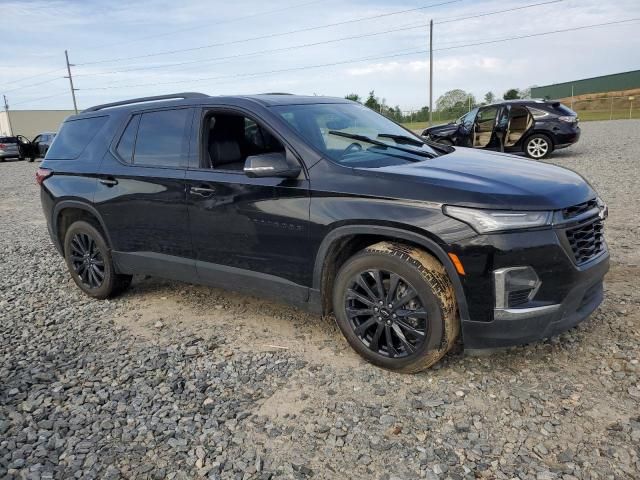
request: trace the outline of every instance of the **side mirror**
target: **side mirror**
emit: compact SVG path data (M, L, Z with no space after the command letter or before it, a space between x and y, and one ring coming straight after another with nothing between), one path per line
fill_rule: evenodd
M296 178L300 173L301 169L299 165L293 165L288 161L285 152L275 152L249 156L247 157L245 162L244 171L247 176L253 178L273 177Z

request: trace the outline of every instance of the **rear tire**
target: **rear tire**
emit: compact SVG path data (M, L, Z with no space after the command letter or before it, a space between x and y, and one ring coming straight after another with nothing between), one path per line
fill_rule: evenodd
M534 134L527 138L524 144L524 153L530 158L537 160L548 157L553 152L553 143L547 135L541 134Z
M399 372L414 373L430 367L441 359L453 345L459 333L460 325L457 313L454 289L442 264L429 254L418 248L394 242L381 242L365 249L348 260L341 268L336 277L333 294L333 310L338 325L348 342L363 358L377 366Z
M114 296L123 291L131 284L132 275L117 274L112 259L110 250L101 232L93 225L84 221L77 221L70 226L65 234L64 245L64 254L67 267L76 285L87 295L99 299L104 299Z

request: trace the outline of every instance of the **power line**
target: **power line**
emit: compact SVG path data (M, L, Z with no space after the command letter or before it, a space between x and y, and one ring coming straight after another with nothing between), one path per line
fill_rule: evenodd
M34 78L40 77L44 75L47 75L53 73L59 72L64 70L63 68L59 68L54 70L44 72L26 77L25 77L7 82L3 85L10 85L16 83L17 83Z
M187 82L197 82L206 81L229 78L248 77L258 76L300 70L325 67L365 61L391 58L417 54L426 52L424 50L401 53L397 53L380 56L372 56L355 59L350 59L343 61L297 67L292 67L261 72L257 72L241 74L235 74L212 77L207 77L195 79L166 82L158 82L129 85L119 85L103 87L93 87L82 89L86 91L93 90L106 90L118 88L133 88L145 86L157 86L184 83Z
M56 94L51 95L32 99L24 100L23 101L14 103L12 101L12 106L26 104L24 103L29 103L47 99L56 97L68 94L68 91L64 90L66 91L56 93Z
M55 77L44 81L31 84L22 86L7 90L4 91L4 93L8 93L33 87L42 85L56 81L61 79L65 77Z
M91 49L97 49L106 47L117 46L125 44L136 43L145 40L157 38L172 35L179 33L201 29L223 24L230 23L250 18L263 16L271 14L295 9L326 1L327 0L314 0L299 4L247 15L219 21L202 25L169 31L157 34L147 36L136 39L93 47Z
M446 17L443 19L434 22L434 24L440 24L449 23L488 16L503 13L511 12L538 6L539 6L561 2L565 0L552 0L548 1L511 8L508 9L481 13L467 16L455 17Z
M221 79L230 78L249 77L294 71L355 63L372 60L378 60L425 53L429 50L424 49L405 53L396 53L388 55L378 56L372 56L329 63L287 68L260 72L226 75L214 77L208 77L166 82L156 82L128 85L114 85L102 87L95 87L83 89L84 90L105 90L123 88L134 88L146 86L157 86L216 80ZM535 37L605 26L615 25L640 20L640 17L634 18L588 25L537 33L498 39L472 43L437 49L433 51L440 51L456 49L503 42L508 41Z
M138 67L128 69L103 72L79 74L75 77L83 77L121 73L125 73L133 71L167 68L192 64L209 64L216 61L260 55L267 53L272 53L304 48L339 42L349 40L376 36L396 32L420 28L424 28L425 24L418 25L412 24L411 25L382 31L327 40L290 46L232 55L217 57L206 60L194 60L182 62L158 65Z
M116 62L121 61L153 57L200 50L216 47L249 42L252 41L284 36L327 28L387 17L400 14L424 10L462 1L463 0L448 0L443 2L420 7L370 16L357 18L329 24L269 34L230 41L211 44L181 49L171 50L135 56L113 58L81 63L77 63L77 66L91 65L95 64Z
M80 74L75 77L80 77L106 75L144 70L149 70L174 67L195 64L209 64L217 62L219 60L223 60L254 56L263 54L280 52L316 46L350 40L364 38L421 28L428 26L428 24L422 24L416 25L412 24L396 28L382 31L344 37L333 39L265 50L211 58L206 60L194 60L172 63L167 63L159 65L143 66L112 71ZM565 1L563 0L552 0L543 2L531 4L509 9L482 13L464 17L457 17L451 20L444 20L436 23L446 23L488 16L545 5Z

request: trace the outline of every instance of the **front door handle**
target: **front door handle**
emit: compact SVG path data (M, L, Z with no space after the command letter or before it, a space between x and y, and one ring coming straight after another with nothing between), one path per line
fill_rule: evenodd
M213 195L217 191L213 188L203 187L191 187L190 190L191 194L194 195L205 197Z
M112 178L106 178L104 179L100 179L99 181L100 183L109 187L110 187L114 186L118 184L118 182L116 179Z

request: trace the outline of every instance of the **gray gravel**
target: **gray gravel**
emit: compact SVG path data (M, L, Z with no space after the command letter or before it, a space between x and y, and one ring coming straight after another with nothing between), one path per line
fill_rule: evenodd
M271 302L213 289L138 277L131 290L114 301L94 301L83 296L73 285L48 238L33 177L37 164L10 162L0 164L0 478L202 478L247 479L290 478L459 479L463 478L532 479L640 479L640 389L639 194L640 121L585 123L580 143L550 159L584 174L609 202L611 213L607 228L612 254L606 301L588 322L552 340L474 358L455 351L433 370L412 376L392 374L364 363L352 352L331 322Z

